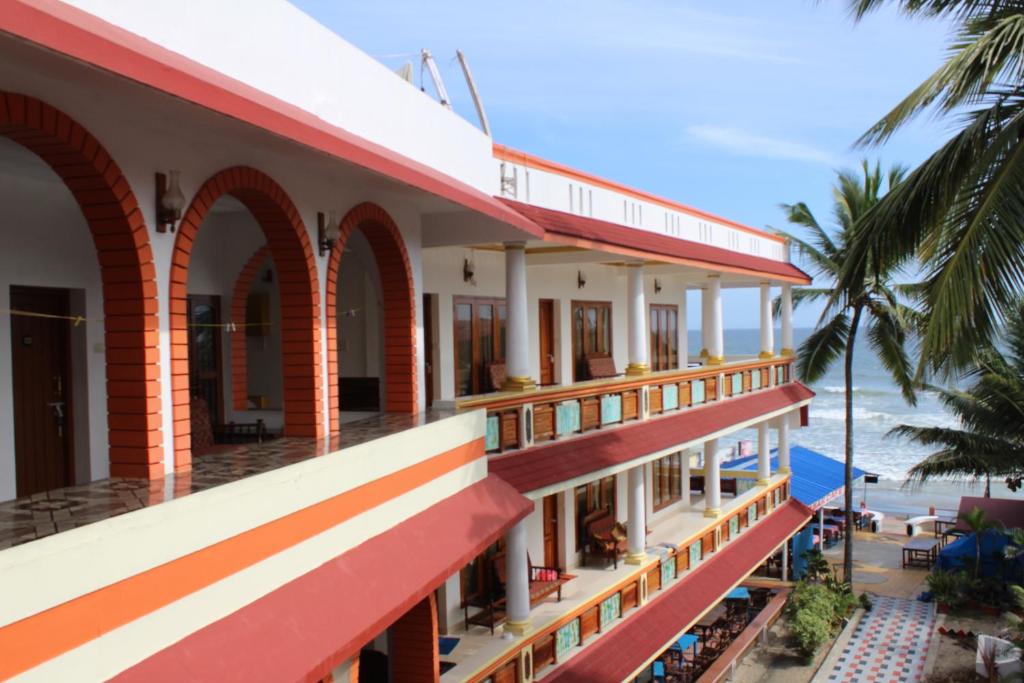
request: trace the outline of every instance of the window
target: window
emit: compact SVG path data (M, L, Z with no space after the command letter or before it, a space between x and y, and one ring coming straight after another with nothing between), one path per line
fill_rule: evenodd
M504 299L491 299L475 297L454 297L455 370L456 396L463 396L485 393L496 389L490 385L489 367L492 363L504 362L506 342L506 307Z
M682 492L681 481L681 455L677 453L652 462L653 472L652 493L654 510L658 510L681 499Z
M586 359L591 356L610 357L612 350L611 343L612 327L611 302L588 302L574 301L572 305L573 313L573 353L574 357L573 372L574 382L590 379L587 369Z
M650 329L650 346L651 366L654 371L677 369L679 365L677 352L678 336L678 309L675 305L652 304L649 311Z
M610 476L575 488L576 520L577 529L576 536L576 550L581 551L586 533L584 526L584 521L587 515L598 510L607 509L614 517L615 513L615 476Z

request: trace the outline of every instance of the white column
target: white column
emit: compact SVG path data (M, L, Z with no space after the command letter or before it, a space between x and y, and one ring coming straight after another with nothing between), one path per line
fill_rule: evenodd
M794 355L794 346L792 316L793 312L792 295L792 285L785 284L781 286L780 309L781 335L781 355L786 356L790 356Z
M709 276L708 290L710 298L708 364L713 365L724 363L724 342L721 291L721 282L718 274Z
M789 547L789 542L788 540L782 544L782 556L781 579L783 581L788 581Z
M628 471L628 505L629 515L627 523L627 552L626 562L630 564L639 564L645 559L646 537L644 467L640 465L632 468Z
M700 289L701 295L701 348L699 354L701 358L706 359L709 354L710 343L711 317L711 297L709 287L706 285Z
M765 486L769 484L771 475L770 468L770 451L769 428L768 421L758 424L758 468L757 466L758 477L757 484L761 486Z
M777 441L778 473L783 474L791 472L790 459L789 430L789 414L783 414L777 420Z
M820 507L818 511L818 526L819 546L819 550L824 551L824 508Z
M504 630L521 636L529 626L529 614L530 610L527 526L527 520L523 519L510 529L506 537L506 587L507 619Z
M642 264L628 264L626 269L627 273L627 306L628 328L628 365L626 369L626 375L640 375L648 373L650 369L648 362L648 339L646 321L646 309L644 283L644 270Z
M683 287L681 300L679 304L679 313L677 321L678 341L678 349L679 369L686 369L688 365L689 354L688 337L687 308L687 293L686 286L684 283Z
M507 242L505 247L507 327L506 364L506 379L503 390L525 390L534 389L536 385L530 374L529 350L530 346L525 247L524 242Z
M766 282L761 284L760 289L760 358L765 359L773 357L774 351L773 324L771 306L771 284Z
M718 451L718 439L713 439L704 443L705 497L705 517L719 517L721 509L720 462Z
M690 466L692 454L689 450L684 450L681 454L681 495L683 503L683 509L689 510L691 506Z

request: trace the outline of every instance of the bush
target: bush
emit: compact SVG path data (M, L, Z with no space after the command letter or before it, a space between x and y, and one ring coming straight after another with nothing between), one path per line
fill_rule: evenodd
M956 609L962 606L965 600L965 594L969 588L971 582L966 570L952 571L938 570L928 575L926 580L935 602L947 606L951 609Z
M796 639L799 651L808 659L812 659L820 647L831 639L842 621L856 605L858 600L852 593L842 590L835 590L822 583L800 581L790 595L785 612L790 630Z
M859 597L859 601L860 607L866 611L870 611L872 607L872 602L870 598L866 592L862 592Z

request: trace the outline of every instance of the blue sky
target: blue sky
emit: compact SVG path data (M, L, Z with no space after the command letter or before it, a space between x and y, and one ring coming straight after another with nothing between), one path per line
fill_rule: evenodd
M829 218L833 169L855 165L865 154L889 163L916 164L937 147L949 133L948 124L922 121L903 131L882 149L863 150L852 147L859 136L940 64L949 27L941 22L908 19L888 9L854 25L844 0L742 0L730 3L675 0L520 0L514 3L447 1L427 3L408 0L296 0L296 4L322 23L389 66L398 67L425 47L433 52L457 111L475 123L476 117L453 52L459 47L467 54L497 141L758 227L786 227L778 203L806 200L822 222ZM756 326L756 293L729 292L725 324L730 327ZM797 325L813 325L817 313L809 309L797 313Z

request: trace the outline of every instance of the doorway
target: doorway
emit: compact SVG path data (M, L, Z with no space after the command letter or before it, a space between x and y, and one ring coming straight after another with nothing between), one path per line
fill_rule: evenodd
M74 483L71 424L70 347L69 303L69 291L64 289L12 286L10 290L11 310L36 313L57 318L11 314L11 334L16 483L16 496L21 497L70 485Z
M222 394L221 318L220 297L213 295L189 294L187 298L188 304L188 352L191 395L205 400L211 424L217 426L222 425L224 420Z
M558 562L559 556L558 548L559 542L559 510L557 493L543 498L544 561L544 567L558 567L562 565Z
M540 370L540 383L544 386L555 384L554 313L554 301L550 299L540 299L539 304L539 334Z
M425 405L428 410L433 402L434 374L433 364L434 352L434 335L432 295L424 293L422 302L423 314L424 346L424 371L425 393Z
M490 372L491 364L504 363L506 347L506 306L505 299L459 296L454 298L454 336L456 396L476 395L501 390L500 386L494 386Z

